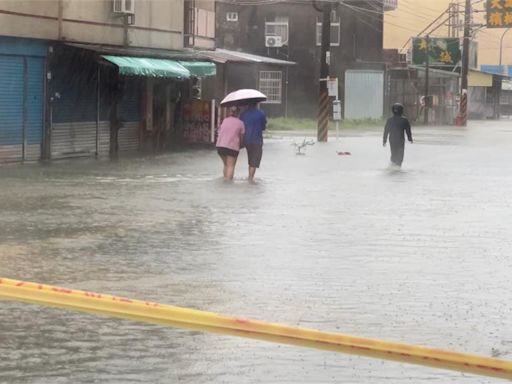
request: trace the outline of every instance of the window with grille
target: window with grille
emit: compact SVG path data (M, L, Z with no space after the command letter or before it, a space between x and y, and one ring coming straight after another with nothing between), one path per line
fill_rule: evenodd
M288 17L276 17L274 21L265 21L265 36L276 36L281 37L281 42L284 46L288 44L289 31L288 30Z
M266 103L270 103L279 104L282 102L282 71L260 71L259 82L259 90L267 96L267 100Z

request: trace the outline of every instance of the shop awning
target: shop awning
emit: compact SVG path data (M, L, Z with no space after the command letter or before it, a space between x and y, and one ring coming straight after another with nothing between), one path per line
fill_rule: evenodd
M206 61L179 61L180 64L190 71L190 75L198 77L211 76L216 76L216 66L214 63Z
M217 63L223 64L228 63L241 63L264 64L268 64L282 66L292 66L297 64L294 62L276 59L269 57L256 55L238 51L234 51L223 49L217 49L212 51L201 51L200 54L213 61Z
M104 59L118 66L120 75L133 76L141 76L163 78L168 78L185 79L190 78L191 72L177 61L173 60L136 57L121 56L101 55Z

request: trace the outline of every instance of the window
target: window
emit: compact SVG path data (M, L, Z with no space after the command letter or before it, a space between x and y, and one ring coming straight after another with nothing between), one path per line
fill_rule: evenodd
M215 13L213 12L198 8L194 8L195 28L194 35L199 36L197 37L215 38Z
M136 0L114 0L113 3L113 12L116 13L120 13L133 14L135 13L134 2Z
M384 11L389 11L396 10L398 6L398 1L396 0L385 0L383 1Z
M238 12L227 12L226 15L226 20L228 21L237 22L238 20Z
M260 71L259 84L259 90L267 96L267 100L266 103L280 104L282 100L282 71Z
M333 10L333 12L331 15L331 27L330 46L340 46L340 32L341 28L340 19ZM316 45L321 47L322 39L322 21L317 19L316 28Z
M134 4L133 0L125 0L125 10L128 14L129 11L130 13L134 12Z
M265 36L277 36L281 37L281 45L288 45L288 38L289 34L288 29L288 17L276 17L274 21L265 21Z

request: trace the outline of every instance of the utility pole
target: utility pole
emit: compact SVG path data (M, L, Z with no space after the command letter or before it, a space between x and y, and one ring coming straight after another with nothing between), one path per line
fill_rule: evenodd
M458 38L459 36L459 4L456 2L452 0L452 1L449 6L449 15L448 32L448 36L454 38Z
M327 53L330 48L331 10L332 12L332 6L330 2L324 2L322 6L322 38L320 64L319 99L319 109L317 127L317 140L320 142L327 142L328 138L329 111L330 107L327 84L327 80L329 76L329 64L327 61Z
M455 20L454 17L455 13L454 12L454 5L453 1L449 4L448 11L448 16L449 14L448 21L448 36L451 37L455 37L453 36Z
M468 90L469 55L470 40L471 34L471 10L472 12L471 0L466 0L465 3L464 29L463 52L462 58L461 81L461 87L460 104L458 120L458 125L463 126L467 125Z
M424 124L428 126L429 120L430 97L429 94L429 81L430 59L430 55L429 57L430 49L430 37L428 34L426 37L426 44L427 46L426 51L425 74L425 88L424 105L425 103L424 110Z

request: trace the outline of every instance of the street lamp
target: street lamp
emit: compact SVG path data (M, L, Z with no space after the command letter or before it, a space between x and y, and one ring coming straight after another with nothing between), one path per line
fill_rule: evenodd
M499 60L499 64L500 74L504 75L503 71L502 64L503 44L503 40L506 34L511 28L507 28L503 33L500 39L500 47Z

